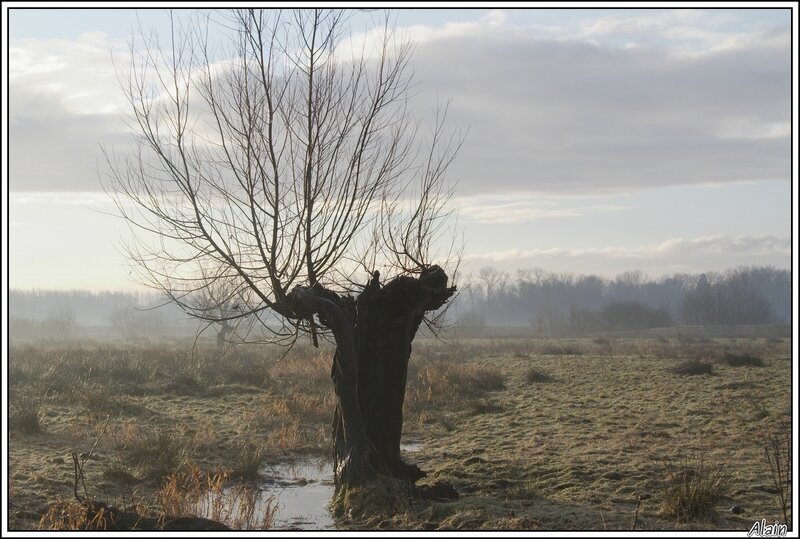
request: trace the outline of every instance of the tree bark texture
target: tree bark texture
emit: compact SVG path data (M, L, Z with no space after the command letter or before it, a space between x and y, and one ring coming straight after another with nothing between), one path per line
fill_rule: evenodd
M331 374L338 400L333 422L335 484L337 489L364 481L380 474L414 482L425 475L418 467L403 462L400 456L400 443L403 421L403 406L411 344L425 314L443 306L455 291L455 287L449 287L447 274L436 265L422 271L418 277L400 276L381 287L377 273L356 299L341 297L318 286L292 292L297 301L317 314L321 322L332 331L337 346Z

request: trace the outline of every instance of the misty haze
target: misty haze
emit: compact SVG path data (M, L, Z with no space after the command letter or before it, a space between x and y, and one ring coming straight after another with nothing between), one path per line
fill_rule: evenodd
M180 9L55 9L7 7L8 63L7 301L7 464L5 533L26 530L300 530L731 531L779 535L795 529L792 433L796 427L792 242L792 26L796 5L767 9Z

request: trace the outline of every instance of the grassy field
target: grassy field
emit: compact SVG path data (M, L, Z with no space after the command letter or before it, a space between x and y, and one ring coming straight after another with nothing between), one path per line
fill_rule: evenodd
M430 473L421 483L451 482L460 496L455 500L407 499L398 494L389 504L352 503L353 510L337 519L337 527L380 529L538 529L546 530L713 529L748 530L756 520L784 521L779 494L764 452L765 443L789 435L792 363L789 339L600 338L571 340L463 339L446 344L423 340L416 343L409 372L404 439L421 443L421 449L408 457ZM65 526L65 519L54 519L53 501L67 507L76 494L123 506L154 517L190 514L203 493L234 485L243 487L243 499L252 499L268 464L329 455L329 426L335 400L329 378L331 351L299 346L290 352L262 347L240 347L221 354L212 349L189 351L186 347L82 344L16 345L10 351L9 521L12 529ZM218 508L229 525L240 528L268 528L269 518L228 514ZM73 451L82 469L77 485Z

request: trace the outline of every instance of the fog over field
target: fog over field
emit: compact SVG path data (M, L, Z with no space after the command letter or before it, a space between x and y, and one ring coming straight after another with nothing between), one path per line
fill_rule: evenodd
M459 296L452 300L446 314L447 323L455 333L491 334L492 328L514 328L523 334L551 337L688 325L704 326L771 325L789 326L792 312L790 272L772 267L740 267L721 274L674 274L655 279L637 271L627 272L610 279L589 275L547 272L539 268L520 270L512 275L490 266L483 266L475 280L464 285ZM178 334L195 334L209 325L189 317L165 296L154 292L142 293L37 290L33 291L16 291L10 293L12 335L24 339L69 337L75 339L98 334L113 338L160 338Z
M276 7L156 9L120 5L56 8L21 2L3 8L7 146L3 184L4 386L4 533L32 530L303 530L732 531L774 535L796 530L797 310L797 196L796 113L797 6L787 3L702 9L664 6L519 8L288 9Z

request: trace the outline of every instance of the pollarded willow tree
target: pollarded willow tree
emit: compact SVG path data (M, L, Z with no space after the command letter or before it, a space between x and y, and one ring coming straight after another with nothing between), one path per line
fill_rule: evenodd
M188 314L210 322L256 321L270 341L290 345L304 334L315 343L324 338L336 343L331 375L337 400L333 431L336 489L363 482L378 474L414 481L425 475L417 466L402 462L399 449L407 368L413 338L423 321L435 327L437 316L455 291L448 278L458 260L447 226L450 192L444 176L460 142L443 129L444 112L437 110L427 131L409 112L411 45L397 38L388 14L379 29L355 38L347 32L347 13L328 10L249 10L204 14L185 26L174 22L167 41L142 33L142 43L131 42L131 61L117 72L130 106L130 121L138 143L133 159L108 156L110 172L104 184L135 233L127 251L145 282L167 293ZM209 288L224 281L223 308L209 304ZM229 41L222 47L213 28L226 30Z

